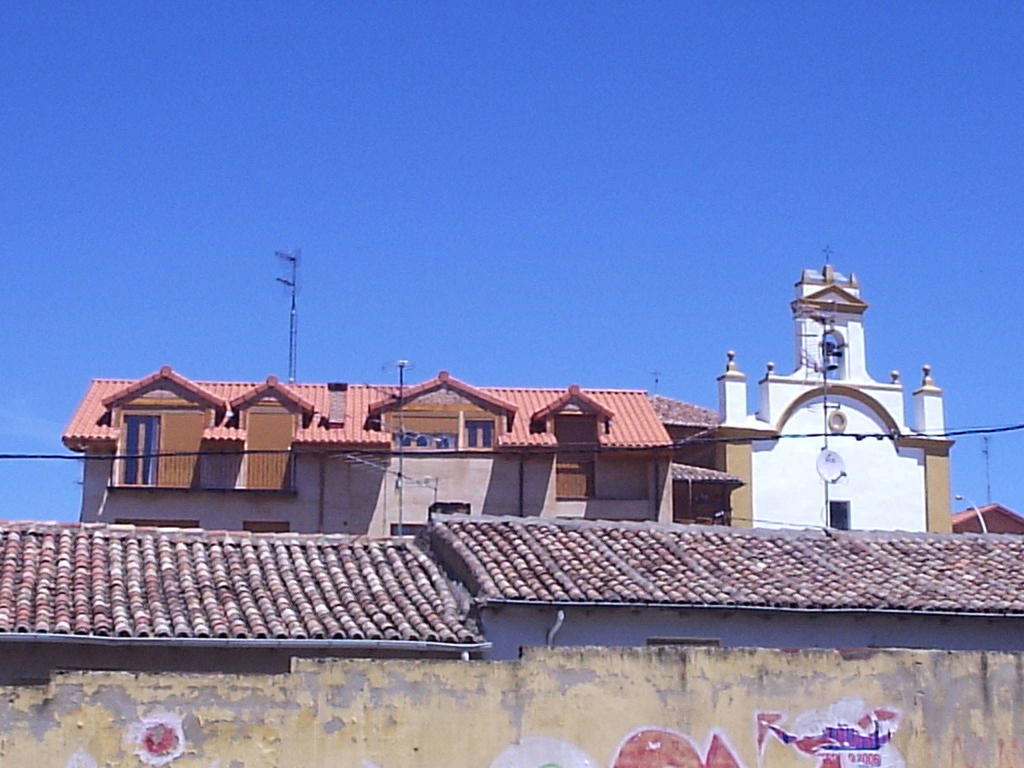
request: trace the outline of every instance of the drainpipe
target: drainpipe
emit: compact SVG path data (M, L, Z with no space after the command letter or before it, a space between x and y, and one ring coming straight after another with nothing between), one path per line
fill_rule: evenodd
M325 486L326 458L323 454L320 454L318 471L319 475L318 519L318 532L322 533L325 532L325 510L324 506Z
M552 646L556 636L562 627L565 619L565 612L561 609L557 609L555 621L546 634L546 644L548 647Z

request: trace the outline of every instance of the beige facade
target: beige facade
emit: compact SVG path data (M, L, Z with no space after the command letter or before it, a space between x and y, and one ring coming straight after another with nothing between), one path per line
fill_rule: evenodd
M598 518L618 520L671 520L671 440L641 390L475 388L441 371L437 377L402 391L367 385L284 385L271 376L262 385L237 382L192 382L166 367L138 381L95 380L64 434L65 444L86 454L81 520L261 531L334 532L379 535L407 532L426 522L430 507L438 501L477 514Z
M396 531L399 524L414 526L426 523L429 508L435 501L467 504L472 514L510 515L625 520L667 520L671 514L671 482L666 482L670 461L666 453L597 454L594 469L596 491L592 499L558 499L554 453L497 455L493 454L431 456L427 454L408 454L402 459L405 481L401 494L396 484L400 460L393 454L331 454L324 452L296 453L293 489L276 491L255 489L209 490L154 487L118 487L109 483L112 460L103 456L85 462L81 519L85 522L157 522L169 520L222 530L256 529L255 523L283 522L296 532L333 532L386 535Z
M639 650L578 648L530 651L518 662L365 660L297 661L289 675L244 675L68 673L38 687L4 687L1 710L0 766L76 768L171 765L175 768L241 768L357 766L388 768L484 767L497 768L665 768L837 768L927 766L942 768L1018 768L1024 764L1024 656L1004 653L899 651L832 652L660 648Z

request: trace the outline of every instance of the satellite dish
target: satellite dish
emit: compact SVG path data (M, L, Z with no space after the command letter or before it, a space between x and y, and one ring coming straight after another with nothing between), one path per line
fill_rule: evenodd
M845 464L842 458L837 452L828 449L824 449L819 453L816 463L817 472L824 482L835 483L847 475L845 468Z

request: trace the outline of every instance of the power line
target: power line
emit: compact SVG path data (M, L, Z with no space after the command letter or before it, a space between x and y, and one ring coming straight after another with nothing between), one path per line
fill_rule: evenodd
M696 435L664 444L636 446L612 446L583 442L562 442L552 445L528 446L507 446L510 452L525 448L532 452L556 452L568 449L588 448L598 452L647 451L655 449L697 445L778 441L785 439L819 439L825 437L825 432L789 433L740 437L702 436L714 431L710 429ZM320 453L319 451L294 451L290 449L235 449L231 450L208 450L177 452L157 452L126 454L40 453L0 452L0 460L69 460L80 461L101 460L105 461L129 459L200 456L233 456L258 454L269 455ZM1024 423L1009 425L953 429L942 432L925 432L830 433L829 438L862 440L869 439L896 441L905 438L945 438L1006 433L1024 431ZM479 456L479 452L455 448L412 451L409 456L430 456L464 454ZM391 454L391 449L351 451L338 455L368 455ZM493 453L502 453L500 445Z

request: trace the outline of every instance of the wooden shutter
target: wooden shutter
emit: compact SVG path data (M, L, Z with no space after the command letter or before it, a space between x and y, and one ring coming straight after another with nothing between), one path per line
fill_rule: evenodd
M197 484L198 480L196 471L199 457L197 453L200 449L206 416L204 411L183 411L165 411L160 417L161 423L160 450L161 454L174 453L193 454L178 456L162 456L159 461L157 484L163 487L190 488Z
M246 474L245 488L277 490L289 488L291 483L290 472L291 448L295 424L295 417L291 412L281 411L279 412L250 412L247 417L247 432L246 449L252 451L273 451L273 453L257 453L247 454L245 458Z
M593 497L594 481L594 459L587 457L559 456L556 463L556 497L560 499L586 499Z

